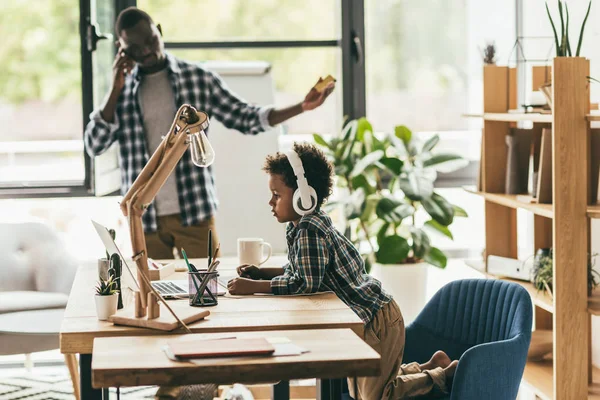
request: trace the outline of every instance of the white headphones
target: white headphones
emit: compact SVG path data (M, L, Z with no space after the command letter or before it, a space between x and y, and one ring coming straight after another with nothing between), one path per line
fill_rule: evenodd
M297 213L302 216L312 213L315 209L318 202L318 198L315 190L308 183L305 177L305 172L299 155L293 150L292 150L285 153L291 165L297 180L298 187L294 193L293 198L293 207L296 212Z

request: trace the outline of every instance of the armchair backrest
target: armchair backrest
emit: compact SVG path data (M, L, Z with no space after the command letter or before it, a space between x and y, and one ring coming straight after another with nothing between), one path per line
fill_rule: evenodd
M509 339L521 334L531 336L532 322L532 303L529 295L523 287L515 283L492 279L471 279L454 281L446 285L436 293L407 330L407 341L406 348L411 360L424 361L431 356L432 352L441 348L447 351L452 358L458 359L468 349L479 344ZM410 331L416 328L419 333L419 338L411 337ZM420 346L409 342L418 339ZM431 348L427 345L423 345L424 341L431 343ZM430 336L429 340L423 336Z
M58 233L48 225L40 222L24 222L22 223L0 223L0 291L32 291L69 293L78 263L68 252Z

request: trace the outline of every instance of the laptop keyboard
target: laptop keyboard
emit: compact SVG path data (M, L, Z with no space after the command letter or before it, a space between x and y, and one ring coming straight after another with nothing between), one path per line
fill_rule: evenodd
M163 282L157 281L159 282L152 282L153 287L161 294L185 294L186 292L178 286L171 282Z

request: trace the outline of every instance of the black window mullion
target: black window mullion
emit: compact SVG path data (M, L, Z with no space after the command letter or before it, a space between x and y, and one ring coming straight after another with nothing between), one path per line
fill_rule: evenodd
M349 120L358 118L366 115L365 59L365 43L364 14L364 0L349 0L342 2L342 47L343 101L343 107L344 115L348 116Z
M165 49L172 49L184 50L192 49L231 49L266 48L296 48L319 47L341 47L341 40L296 40L294 41L233 41L211 42L165 42Z

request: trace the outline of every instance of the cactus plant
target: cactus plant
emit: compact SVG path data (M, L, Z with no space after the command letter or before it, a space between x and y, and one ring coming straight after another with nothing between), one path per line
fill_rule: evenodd
M113 241L115 240L116 236L116 231L113 229L109 229L109 233ZM109 260L110 260L110 256L107 250L106 253L106 259Z
M109 274L116 283L116 288L119 294L118 299L118 309L122 309L123 305L121 291L121 286L122 264L122 260L118 253L114 253L110 258L110 263Z

